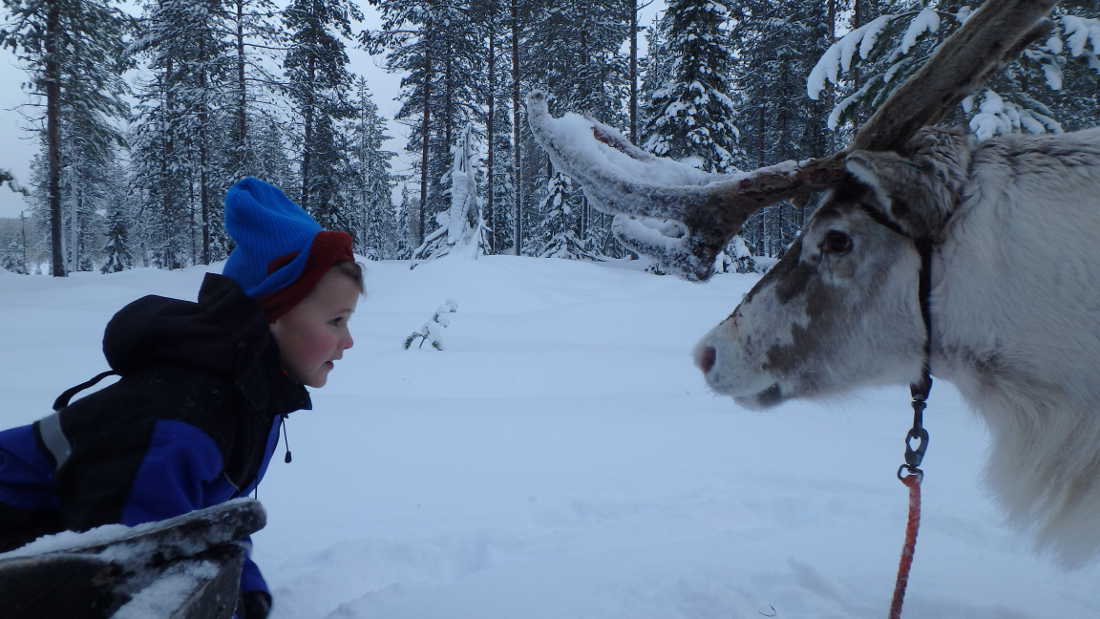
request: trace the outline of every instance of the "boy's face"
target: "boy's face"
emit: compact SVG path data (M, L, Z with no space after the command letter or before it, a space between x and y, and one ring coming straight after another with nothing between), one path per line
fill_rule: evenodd
M334 368L334 361L341 359L344 351L354 344L348 329L348 322L356 307L360 293L358 286L351 278L335 269L330 269L319 281L311 293L297 305L269 326L279 346L283 367L293 380L312 387L321 387L326 384L328 373Z

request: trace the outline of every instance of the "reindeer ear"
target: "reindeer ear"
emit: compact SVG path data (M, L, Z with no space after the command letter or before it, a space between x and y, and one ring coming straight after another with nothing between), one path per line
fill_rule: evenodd
M854 179L868 188L873 194L881 211L914 237L936 235L945 221L950 207L944 200L947 191L937 174L931 174L924 157L906 157L893 152L862 151L858 150L849 154L845 160L845 167Z

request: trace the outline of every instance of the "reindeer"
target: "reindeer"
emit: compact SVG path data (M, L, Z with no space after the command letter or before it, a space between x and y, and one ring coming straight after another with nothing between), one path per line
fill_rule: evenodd
M960 132L931 126L1027 45L1043 36L1054 0L988 0L860 130L848 150L818 160L783 163L749 173L707 174L652 157L600 122L573 116L550 118L541 93L528 98L529 121L536 137L560 168L579 182L595 206L616 215L614 230L628 247L656 257L688 279L707 280L715 256L752 212L776 201L823 193L816 211L782 259L754 286L729 317L705 335L693 354L710 387L749 408L769 408L790 399L839 395L865 385L919 383L924 368L953 383L986 422L994 439L987 477L1008 514L1068 566L1078 566L1100 554L1100 245L1100 129L1050 136L1008 136L975 143ZM928 292L919 296L922 268ZM587 129L595 139L577 139Z

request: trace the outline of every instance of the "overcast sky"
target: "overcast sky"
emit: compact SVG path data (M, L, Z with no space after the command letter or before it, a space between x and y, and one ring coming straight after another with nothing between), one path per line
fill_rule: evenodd
M26 129L33 123L30 119L41 115L41 107L32 107L33 100L20 85L27 80L26 73L17 66L15 56L6 48L0 51L0 141L4 146L0 155L0 168L11 170L20 181L26 183L29 179L29 165L36 151L37 136ZM389 74L382 67L382 57L372 57L349 44L348 51L351 62L350 71L366 76L375 101L384 117L392 119L400 106L395 99L399 93L400 75ZM395 164L396 172L406 172L411 159L403 154L409 131L403 125L390 121L390 134L393 139L388 148L403 155ZM27 205L23 197L6 187L0 188L0 217L17 217ZM638 23L648 25L658 10L664 6L664 0L658 0L643 9ZM363 3L362 7L367 21L352 30L357 32L368 26L377 25L375 10ZM9 13L0 8L0 21L8 21ZM644 36L640 42L644 47Z

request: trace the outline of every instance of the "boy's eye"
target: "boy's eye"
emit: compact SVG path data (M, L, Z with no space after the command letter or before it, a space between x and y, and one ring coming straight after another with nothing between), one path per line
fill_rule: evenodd
M345 317L340 316L342 317L338 317L331 320L330 323L331 324L335 326L340 326L345 321Z

